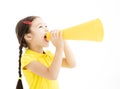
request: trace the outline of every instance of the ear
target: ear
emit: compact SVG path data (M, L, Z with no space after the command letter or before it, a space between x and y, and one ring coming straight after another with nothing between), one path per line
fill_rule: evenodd
M24 35L24 39L28 42L30 42L32 39L32 34L30 33L28 33Z

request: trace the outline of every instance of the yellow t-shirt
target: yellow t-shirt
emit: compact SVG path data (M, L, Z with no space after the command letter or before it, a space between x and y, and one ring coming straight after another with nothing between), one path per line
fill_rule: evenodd
M26 49L26 50L21 59L21 65L23 73L28 83L29 87L29 89L59 89L58 82L57 80L50 80L41 76L39 76L31 71L27 69L23 69L23 67L24 67L29 64L29 63L33 61L37 61L46 66L47 67L49 67L51 65L53 58L53 56L50 51L45 51L45 54L41 54L33 51L29 49Z

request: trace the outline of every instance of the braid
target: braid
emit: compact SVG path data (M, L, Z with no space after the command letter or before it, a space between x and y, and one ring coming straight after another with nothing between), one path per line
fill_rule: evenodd
M20 71L18 71L19 75L19 79L17 84L16 89L23 89L22 80L21 81L22 76L21 71L21 62L22 50L23 46L24 45L20 44L19 49L19 62L18 60L19 64L18 70Z
M19 77L22 77L21 70L21 62L22 50L23 46L21 44L19 47L19 62L18 60L19 64L19 68L17 69L19 69L18 74L19 72Z

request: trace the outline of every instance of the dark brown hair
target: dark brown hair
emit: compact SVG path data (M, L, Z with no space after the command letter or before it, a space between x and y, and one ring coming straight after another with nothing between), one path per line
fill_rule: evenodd
M39 16L29 16L27 17L22 19L17 23L16 28L17 29L15 29L19 44L19 62L18 60L19 64L18 71L19 69L18 74L19 72L19 78L17 84L16 89L23 89L22 80L21 81L22 76L21 71L21 60L22 52L22 48L25 47L26 49L27 45L27 44L24 38L24 35L30 32L30 29L29 31L31 24L27 23L29 24L23 22L25 21L32 22L34 19L38 17Z

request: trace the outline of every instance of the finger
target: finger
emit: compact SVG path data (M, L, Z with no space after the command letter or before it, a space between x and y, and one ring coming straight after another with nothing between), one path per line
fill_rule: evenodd
M59 32L60 31L56 30L56 38L59 38Z
M59 31L59 35L62 40L62 31Z
M54 39L58 38L57 31L58 30L54 30L53 33L53 35Z
M50 34L50 39L53 40L54 36L54 31L51 31Z
M58 31L54 30L54 38L57 38L57 32Z

